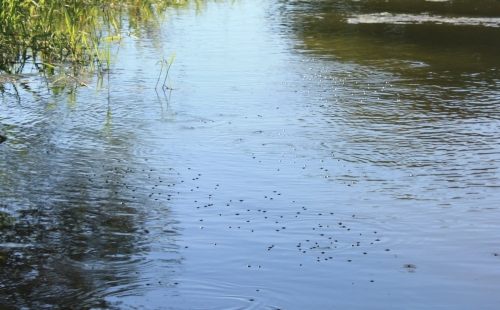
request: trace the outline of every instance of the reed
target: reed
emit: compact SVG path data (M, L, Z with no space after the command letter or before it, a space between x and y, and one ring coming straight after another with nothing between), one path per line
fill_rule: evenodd
M143 23L151 21L157 22L161 21L163 14L168 8L182 6L181 4L163 0L52 0L0 0L0 67L0 73L19 74L23 72L27 63L33 64L41 72L54 71L54 67L64 67L76 74L78 70L99 69L109 69L111 65L111 42L122 39L122 25L125 20L129 20L129 31L137 31L140 26L135 21L139 20Z
M156 90L162 75L164 67L166 67L166 72L162 87L164 89L172 89L169 78L169 86L166 86L166 82L168 77L169 71L173 62L175 58L175 53L171 56L170 61L168 61L164 58L157 62L157 65L159 62L160 66L160 71L155 88Z

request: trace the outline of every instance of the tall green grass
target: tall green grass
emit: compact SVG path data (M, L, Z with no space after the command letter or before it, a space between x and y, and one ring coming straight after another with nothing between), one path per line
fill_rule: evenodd
M171 56L170 61L168 61L164 58L157 62L157 65L159 62L160 66L160 71L155 88L156 89L159 83L161 76L163 72L164 67L166 67L166 72L162 87L164 89L172 89L171 85L169 82L169 86L166 85L166 83L170 69L172 65L175 58L175 53ZM169 81L170 82L170 78Z
M124 34L122 30L124 21L128 19L128 27L133 30L137 26L139 20L144 23L150 21L158 22L169 7L176 7L185 5L186 1L145 0L0 0L0 72L14 74L22 73L27 63L33 64L40 72L54 72L54 68L63 66L76 71L84 68L101 69L110 67L110 42L120 40Z

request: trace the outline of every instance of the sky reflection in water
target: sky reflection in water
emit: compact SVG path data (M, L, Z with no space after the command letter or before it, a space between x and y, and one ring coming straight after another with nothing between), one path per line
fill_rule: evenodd
M68 105L49 93L35 98L23 91L21 105L9 95L4 96L0 132L10 137L1 147L2 208L17 218L15 229L2 235L2 292L10 304L37 307L45 304L73 306L162 309L280 308L289 309L344 307L470 308L475 304L487 308L497 304L499 242L492 237L497 233L499 144L498 61L494 56L495 46L480 48L473 44L453 48L421 39L415 25L379 28L345 24L345 16L324 8L319 16L305 4L289 2L241 1L233 4L207 3L201 12L177 11L159 32L149 28L141 39L127 38L120 46L119 59L109 77L110 90L80 89L75 104ZM153 90L157 77L157 58L177 53L170 80L176 91L158 94Z

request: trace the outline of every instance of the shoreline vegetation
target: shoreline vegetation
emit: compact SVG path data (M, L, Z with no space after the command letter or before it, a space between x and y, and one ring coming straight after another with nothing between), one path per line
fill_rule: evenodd
M67 106L75 106L77 89L81 87L92 88L92 81L97 79L95 87L97 91L109 89L109 75L118 55L122 39L131 37L137 39L150 35L150 29L160 29L168 13L188 8L193 4L199 13L206 0L0 0L0 93L3 97L12 95L21 103L22 90L36 97L42 92L47 91L55 95L65 94ZM172 89L168 74L175 56L174 52L168 62L164 57L157 62L159 75L157 83L152 88ZM0 122L0 144L4 144L9 136ZM108 95L108 113L104 129L110 132L111 113ZM45 86L37 90L29 85L32 81ZM108 85L103 82L107 75Z
M87 86L78 76L96 72L104 72L110 69L112 59L111 52L113 41L119 41L126 36L140 36L141 29L144 25L154 23L159 26L166 11L171 8L187 7L190 3L186 0L125 0L121 1L105 0L60 0L56 1L46 0L0 0L0 70L0 83L13 82L20 76L27 74L40 74L56 78L69 78L79 82L80 86Z

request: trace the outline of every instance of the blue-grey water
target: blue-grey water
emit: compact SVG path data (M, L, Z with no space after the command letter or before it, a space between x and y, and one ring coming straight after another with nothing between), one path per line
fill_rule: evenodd
M16 83L3 83L0 110L0 133L9 139L0 145L0 212L14 221L0 227L0 295L6 308L227 309L495 309L500 302L500 240L500 177L500 75L498 19L490 15L487 24L477 26L474 15L448 15L445 23L412 23L429 15L412 12L379 13L376 6L365 12L339 1L262 1L212 1L169 12L160 27L145 25L143 30L116 43L117 58L109 72L74 89L47 83L38 75L24 75ZM162 58L176 54L167 83L173 90L155 90ZM484 35L492 41L472 40ZM457 39L468 36L467 44Z

